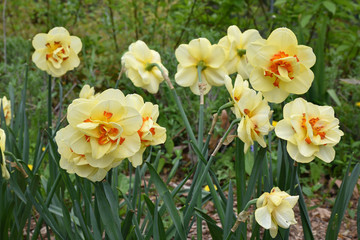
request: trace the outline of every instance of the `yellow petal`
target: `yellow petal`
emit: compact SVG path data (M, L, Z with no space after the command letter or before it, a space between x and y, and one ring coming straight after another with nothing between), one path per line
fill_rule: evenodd
M226 70L223 68L218 68L216 69L209 67L204 70L203 71L203 75L205 76L206 80L210 85L215 86L219 86L224 85L224 79L227 74Z
M267 206L265 206L263 207L257 208L255 211L255 218L258 224L264 228L266 229L270 229L271 225L271 215L269 211L268 210Z
M196 66L198 63L198 59L194 58L190 53L186 44L182 44L176 49L175 54L176 58L179 63L184 67L192 67L190 66L196 67Z
M198 82L197 77L198 77L197 70L195 67L183 67L180 65L179 64L177 68L177 72L175 75L175 80L177 84L183 87L188 87L192 85L196 82Z
M315 156L306 157L301 154L298 149L298 146L289 142L287 142L287 150L292 159L293 159L298 162L305 163L311 162L315 157Z
M35 64L40 70L46 71L48 67L46 57L46 51L43 49L39 49L34 52L32 56L32 60Z
M267 40L269 43L279 47L280 48L288 51L292 49L298 45L297 39L295 35L290 29L286 28L277 28L271 33Z
M264 97L268 102L279 103L280 103L286 99L289 94L289 93L285 91L280 88L274 87L271 91L263 92Z
M311 47L306 46L302 45L298 45L300 46L297 46L297 54L296 54L299 60L302 64L308 68L310 68L314 65L316 61L316 57Z
M35 49L36 50L46 48L47 40L47 34L43 33L40 33L36 35L35 36L32 41L32 44Z
M293 211L291 206L290 205L287 201L284 201L274 210L273 215L278 225L283 228L288 229L291 224L295 224L296 222L294 214L294 211Z
M47 33L50 35L61 34L66 35L70 35L68 31L63 27L56 27L52 29Z
M319 149L319 151L314 155L327 163L329 163L333 161L335 157L335 151L333 147L327 146L320 146Z
M207 66L214 68L218 68L224 63L226 55L225 52L221 46L217 45L213 45L212 47L211 45L211 49L208 55L204 60L205 61Z
M81 51L82 47L82 43L79 37L75 36L70 36L71 43L70 44L70 48L74 50L73 51L77 54Z

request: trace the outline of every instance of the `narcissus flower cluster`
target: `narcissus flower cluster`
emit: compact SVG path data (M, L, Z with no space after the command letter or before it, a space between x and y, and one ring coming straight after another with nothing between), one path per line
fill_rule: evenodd
M158 67L154 66L154 63L160 66L163 70L165 74L168 74L166 68L162 65L161 60L159 53L153 50L149 49L147 45L143 41L139 40L129 46L129 51L124 54L121 59L122 64L125 68L127 77L131 80L136 87L140 87L145 89L152 94L157 93L159 89L159 85L164 79Z
M290 93L299 94L303 94L307 92L311 85L314 78L314 74L310 69L315 63L316 58L311 48L303 45L298 45L297 39L294 33L290 30L286 28L278 28L271 33L267 40L259 40L251 43L248 47L246 53L248 59L251 65L254 67L250 75L250 83L255 90L262 92L266 100L270 102L279 103L285 100Z
M74 36L70 36L69 32L65 28L61 27L55 27L47 33L40 33L36 35L33 39L32 44L35 49L35 51L32 56L32 60L38 68L46 72L54 77L59 77L65 74L67 71L72 70L76 67L79 66L80 62L78 55L82 48L82 43L79 37Z
M328 163L334 160L335 155L335 151L333 148L340 140L343 133L339 128L339 120L334 117L334 111L332 107L328 106L319 106L308 102L301 98L297 98L297 99L285 105L283 112L284 119L278 122L275 129L276 135L280 138L287 140L287 150L289 154L295 161L305 163L312 161L316 157Z
M136 167L142 163L142 154L147 146L160 144L165 142L166 136L166 130L158 125L156 121L159 114L157 105L150 103L144 103L142 98L138 95L129 95L125 96L120 90L109 89L97 95L85 94L86 97L76 99L69 105L68 109L67 118L69 125L58 132L55 138L58 145L58 150L61 155L60 166L65 169L70 173L75 173L92 181L99 181L104 178L108 170L119 165L123 159L128 158ZM89 93L89 88L85 87L82 92Z
M7 99L5 95L1 100L0 98L0 107L2 106L3 111L5 119L6 125L8 126L10 125L12 116L11 115L11 104L10 100Z
M4 152L5 150L6 136L4 130L0 128L0 146L2 161L0 163L1 167L2 175L3 178L8 179L10 178L10 175L6 167L5 156Z
M264 136L268 134L273 128L273 127L270 123L272 112L266 100L264 100L261 93L257 93L253 90L248 87L248 82L243 80L241 76L237 75L234 86L233 88L232 83L232 79L228 76L225 77L225 85L234 103L233 111L237 118L241 118L237 131L238 132L238 136L244 143L244 151L245 153L256 140L262 147L266 147L266 143L264 140Z
M266 192L261 195L258 199L256 203L255 218L258 224L264 228L269 229L271 237L274 238L276 237L278 230L278 226L286 229L290 227L290 225L298 223L295 219L293 208L296 204L298 200L299 196L291 196L285 192L280 190L278 187L274 187L270 192L271 193Z

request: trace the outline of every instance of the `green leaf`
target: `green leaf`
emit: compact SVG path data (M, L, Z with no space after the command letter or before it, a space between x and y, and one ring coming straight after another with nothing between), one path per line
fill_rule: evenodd
M108 201L108 200L105 195L104 190L102 183L103 182L100 182L95 184L95 194L97 203L99 207L99 211L102 222L103 220L105 230L107 235L109 236L109 238L114 240L123 239L121 234L120 232L120 228L118 228L116 219L118 216L118 212L113 212Z
M300 26L303 28L308 24L312 17L312 14L307 14L309 15L303 15L301 18L300 22Z
M196 212L196 215L205 220L208 226L210 233L212 237L212 239L223 239L223 230L219 227L217 226L217 222L210 217L200 209L196 208L194 208Z
M353 193L354 188L358 180L360 173L360 165L358 162L355 166L350 176L348 174L351 163L350 161L347 172L344 178L337 196L335 202L329 222L326 234L326 239L332 240L336 240L339 233L340 228L342 220L346 210L348 204Z
M229 186L228 197L228 201L226 206L225 223L223 229L224 227L224 232L226 233L230 232L234 222L233 202L233 194L232 183L230 179ZM225 240L226 238L226 234L223 234L224 238L223 239Z
M181 218L173 200L173 199L167 187L160 177L156 171L150 163L146 163L150 172L151 176L152 179L159 194L161 198L164 202L169 212L171 218L176 228L177 232L182 240L186 240L186 236L184 226L183 226Z
M335 14L336 10L336 6L333 2L327 1L323 1L325 2L322 2L325 8L333 14Z
M334 89L328 89L327 92L332 99L337 105L341 107L341 103Z

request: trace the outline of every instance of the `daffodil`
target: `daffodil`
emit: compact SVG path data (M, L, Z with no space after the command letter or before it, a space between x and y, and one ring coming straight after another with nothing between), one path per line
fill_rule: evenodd
M80 92L79 97L81 98L90 99L94 97L95 92L94 87L91 87L87 84L83 86Z
M12 116L11 115L11 104L10 100L7 99L5 95L1 100L0 98L0 107L2 106L3 111L5 119L5 122L8 127L10 125Z
M166 129L160 126L156 122L159 115L158 105L155 105L149 102L144 103L143 98L139 95L135 94L131 94L126 96L126 101L127 105L133 107L141 114L142 118L142 124L137 132L140 138L141 144L139 151L132 156L128 157L129 161L131 162L134 167L141 165L143 161L142 157L143 153L148 146L152 146L161 144L165 142L166 138Z
M240 106L238 103L243 96L252 91L249 87L249 85L248 81L244 81L240 74L238 74L235 80L234 87L231 79L227 74L224 79L225 85L230 95L233 102L234 102L234 106L232 109L233 113L235 114L236 118L240 118L244 116L245 115L244 111L245 110L240 108L241 104ZM247 100L242 100L245 101Z
M141 115L134 107L128 106L124 94L119 90L109 89L89 99L83 98L75 99L68 107L67 119L69 123L69 126L59 131L56 137L57 144L62 144L58 151L62 155L61 166L69 172L75 172L80 176L84 176L93 181L99 181L100 178L105 176L107 171L111 168L118 165L122 159L132 156L140 150L141 142L138 132L143 123ZM81 165L81 168L75 167Z
M356 104L354 104L358 107L360 107L360 102L356 102Z
M88 179L94 182L103 180L107 173L112 167L116 167L121 161L121 159L113 159L112 163L106 167L95 167L90 164L87 158L88 154L80 154L75 152L71 147L68 140L70 136L75 136L73 135L82 136L81 132L80 132L68 125L68 126L58 131L55 139L57 143L58 147L58 151L61 156L59 163L60 167L64 169L69 173L75 173L80 176ZM102 161L104 159L98 159L98 161Z
M233 111L237 118L241 118L237 131L238 132L238 136L244 143L244 152L247 152L250 146L256 141L263 147L266 147L266 143L263 137L268 134L273 128L270 123L272 112L266 100L264 100L261 93L257 93L253 90L248 87L248 81L243 81L242 77L238 73L233 89L230 77L225 77L225 84L233 100L234 104Z
M78 55L82 48L82 43L79 37L74 36L70 36L69 32L65 28L61 27L55 27L47 33L40 33L36 35L33 39L32 44L35 49L35 51L32 56L32 60L38 68L46 72L54 77L59 77L63 75L68 71L73 70L74 68L79 66L80 62Z
M267 40L261 40L253 42L248 46L246 53L248 59L251 65L254 67L250 75L250 83L255 90L262 92L266 100L270 102L279 103L285 100L290 93L297 94L303 94L307 92L311 85L314 78L314 73L309 69L315 64L316 58L311 48L303 45L298 45L297 39L294 33L290 30L286 28L278 28L272 32Z
M213 45L205 38L193 39L189 44L182 44L176 49L175 54L176 58L179 63L177 67L177 71L175 78L176 83L184 87L189 87L194 94L200 95L200 88L204 94L208 93L212 86L220 86L224 84L224 78L227 72L223 65L225 61L226 54L222 47L218 45ZM199 65L201 68L201 83L199 86L198 67Z
M152 94L157 93L159 89L159 85L164 79L161 72L155 64L159 65L167 75L168 72L162 64L161 59L159 53L153 50L149 49L147 45L143 41L139 40L129 46L129 51L124 54L121 59L122 64L125 68L127 77L131 80L136 87L140 87L145 89Z
M4 150L5 152L5 148L6 136L4 130L0 128L0 146L2 161L0 162L2 174L2 177L5 179L9 179L10 177L10 175L6 167L5 157Z
M232 24L227 30L227 35L220 39L218 44L223 47L227 55L226 60L224 64L228 72L228 74L232 74L236 72L241 75L243 79L248 79L252 68L247 59L246 55L246 51L250 43L262 39L258 31L254 29L247 30L242 33L238 27Z
M269 229L271 237L274 238L276 237L278 230L278 226L286 229L290 227L290 225L298 223L295 219L293 208L296 204L298 200L299 196L291 196L285 192L280 190L278 187L273 187L270 193L266 192L261 195L258 199L256 203L255 218L258 224L264 228Z
M340 140L343 133L339 128L339 120L334 117L334 111L332 107L328 106L319 106L308 102L301 98L298 98L284 106L283 115L284 119L278 122L275 129L275 132L278 137L287 141L287 150L289 154L295 161L305 163L312 161L316 157L328 163L334 160L335 155L335 151L333 148Z

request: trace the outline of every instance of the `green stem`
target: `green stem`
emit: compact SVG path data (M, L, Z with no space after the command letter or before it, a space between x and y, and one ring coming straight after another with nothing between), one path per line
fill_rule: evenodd
M49 75L48 80L48 114L47 112L48 116L48 131L50 136L52 136L52 129L51 131L52 123L52 96L51 92L52 84L52 79L51 75Z
M165 80L166 81L171 93L173 94L177 107L179 108L180 114L184 122L186 129L191 141L193 141L195 144L197 141L194 134L190 124L186 115L180 99L176 92L176 91L171 82L168 76L158 64L154 63L153 63L160 71Z
M200 93L199 113L199 117L198 138L198 148L202 150L203 143L204 123L204 93L203 91L201 73L203 69L203 68L202 64L197 66L198 76L198 85ZM202 219L199 217L197 217L197 237L202 240ZM198 195L197 204L197 208L201 209L202 202L202 198L201 194ZM198 168L200 168L200 172L203 167L203 163L202 162L198 160L199 164L198 163ZM208 180L210 176L208 174L207 176L207 180ZM213 183L210 180L211 184ZM208 181L208 185L209 183L209 181Z
M115 85L115 89L117 89L119 85L121 77L123 76L121 75L125 72L125 68L123 65L119 74Z

